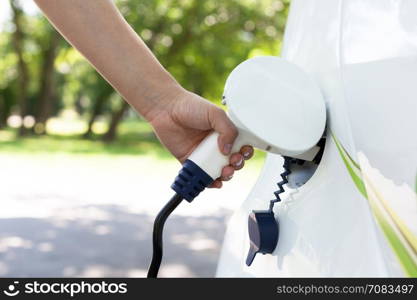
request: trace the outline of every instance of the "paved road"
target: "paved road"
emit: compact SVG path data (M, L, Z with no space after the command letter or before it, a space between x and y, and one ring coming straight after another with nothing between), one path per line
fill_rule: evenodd
M140 277L145 276L151 253L151 231L154 216L172 194L169 187L178 169L178 164L173 161L162 161L146 157L120 156L93 156L43 155L29 156L0 154L0 197L1 201L0 218L0 276L76 276L91 277L120 276ZM183 202L167 224L165 234L165 253L161 275L167 277L210 277L214 275L227 219L245 197L256 179L260 164L242 171L221 191L210 190L190 204Z

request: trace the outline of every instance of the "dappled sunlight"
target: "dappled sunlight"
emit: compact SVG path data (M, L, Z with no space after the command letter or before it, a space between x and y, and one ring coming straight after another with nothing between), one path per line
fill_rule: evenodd
M119 276L124 277L145 276L151 257L151 244L153 219L173 193L169 185L178 172L179 163L173 160L166 161L144 156L97 156L41 155L37 156L0 154L0 180L5 188L1 189L2 208L0 212L0 276ZM248 166L221 190L210 189L192 203L183 202L167 222L164 237L164 261L160 271L165 277L188 276L213 276L228 218L245 198L257 177L260 165L252 167Z
M109 226L103 225L99 225L94 228L94 232L98 235L106 235L111 233L111 228Z
M86 266L78 276L83 277L109 277L111 272L111 270L108 266L98 265L96 265Z
M52 219L34 218L22 218L0 219L0 275L5 276L79 276L84 277L145 276L151 256L151 233L153 221L153 216L144 214L134 214L126 212L123 207L112 205L94 207L95 211L102 210L114 217L107 220L91 220L84 222L82 217L57 223L57 218ZM183 217L175 215L168 222L164 239L165 249L164 263L160 273L165 277L188 276L213 276L215 271L217 258L219 253L221 241L225 229L224 217ZM217 223L217 227L206 228L203 224L209 224L208 219L212 219ZM191 228L187 224L191 219L195 219ZM87 211L93 207L86 207Z
M9 250L12 250L12 248L20 248L29 249L33 246L31 241L27 240L25 240L17 236L7 236L9 237L0 238L0 252L5 252Z
M80 119L75 116L71 117L63 118L53 118L49 119L46 125L46 129L48 133L53 134L68 135L80 134L84 133L87 129L87 124Z
M20 116L16 115L12 115L8 117L7 121L7 125L12 128L19 128L22 124L22 118Z
M190 232L185 234L173 234L170 238L173 244L185 246L191 250L198 251L219 251L221 245L218 240L209 238L205 235L201 235L201 233ZM220 226L217 224L217 228Z
M37 247L37 249L41 252L50 252L54 250L54 247L52 243L48 242L44 242L40 243Z
M167 263L169 264L164 265L159 274L159 277L172 277L171 273L172 274L177 274L177 277L194 277L197 275L191 271L185 264L171 264Z
M212 250L219 250L220 246L218 242L214 240L205 238L206 239L202 238L198 239L194 239L189 242L188 245L190 249L195 251Z
M147 275L147 269L129 269L131 270L127 270L126 277L131 277L135 278L140 277L146 277Z

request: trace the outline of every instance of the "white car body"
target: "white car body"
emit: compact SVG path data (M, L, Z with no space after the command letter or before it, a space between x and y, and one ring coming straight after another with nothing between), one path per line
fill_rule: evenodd
M258 180L242 206L235 212L229 223L217 271L217 277L344 277L370 276L374 277L408 276L417 277L417 209L416 186L417 146L417 0L320 0L310 1L294 0L291 4L282 53L282 57L296 64L313 76L321 88L328 109L328 123L326 144L322 160L313 176L299 189L287 189L282 202L275 206L275 213L280 223L280 238L273 255L257 255L252 266L246 267L245 260L249 245L247 226L248 214L253 210L266 209L282 173L282 157L269 154Z

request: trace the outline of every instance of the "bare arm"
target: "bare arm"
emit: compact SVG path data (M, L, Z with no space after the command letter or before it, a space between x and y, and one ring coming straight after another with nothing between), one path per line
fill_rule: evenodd
M90 62L125 99L147 120L151 123L159 139L176 158L182 162L188 157L196 146L213 130L219 133L219 148L225 154L229 154L234 140L237 135L237 130L224 111L208 101L194 94L183 89L163 67L141 39L124 19L111 0L34 0L51 22L64 37L87 58ZM224 167L220 178L214 182L213 187L221 187L221 181L229 180L232 176L234 171L242 168L245 160L252 156L254 150L249 146L244 146L239 153L234 153L230 158L230 165Z

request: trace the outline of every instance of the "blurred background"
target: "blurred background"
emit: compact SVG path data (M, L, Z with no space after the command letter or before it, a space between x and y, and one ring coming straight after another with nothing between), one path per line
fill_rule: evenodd
M80 55L51 26L31 0L1 0L0 9L0 276L145 276L151 256L151 235L153 218L171 195L170 185L180 166L159 143L148 124L140 118ZM184 87L219 105L224 83L230 71L243 60L257 55L279 55L290 0L119 0L115 2L123 15L161 62ZM248 165L220 190L209 190L191 204L183 203L168 222L164 236L165 252L161 276L213 276L227 221L233 211L245 198L256 179L265 156L258 152Z

